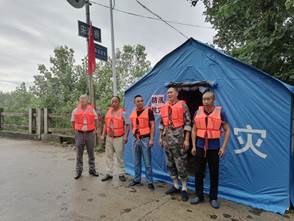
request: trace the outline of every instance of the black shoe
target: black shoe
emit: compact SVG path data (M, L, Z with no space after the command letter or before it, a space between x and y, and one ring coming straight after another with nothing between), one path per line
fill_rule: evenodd
M76 179L76 180L80 178L82 174L81 170L80 172L77 172L76 177L75 175L74 179Z
M142 182L138 182L133 180L128 186L131 187L138 185L142 184L140 183Z
M189 197L187 191L182 191L181 193L181 197L182 201L186 202L187 200L188 202Z
M165 194L170 194L179 193L180 191L180 190L176 188L175 188L173 185L170 189L165 192Z
M100 180L103 182L109 180L110 180L114 177L108 174L107 174Z
M216 200L210 200L210 204L212 208L217 209L219 209L220 206L218 201Z
M126 181L126 177L124 175L120 175L119 178L119 179L121 182L125 182Z
M97 170L91 170L90 169L89 174L93 176L98 177L100 175L95 171Z
M148 189L153 190L156 188L154 186L153 183L149 183L148 185Z
M192 199L190 202L190 204L195 205L200 203L204 201L204 199L202 198L200 198L197 196L193 198Z

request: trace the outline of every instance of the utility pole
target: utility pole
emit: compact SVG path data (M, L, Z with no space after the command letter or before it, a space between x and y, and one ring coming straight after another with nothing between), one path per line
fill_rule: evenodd
M94 88L93 79L92 75L88 75L88 89L89 99L90 103L94 105L94 107L96 106L95 101L95 97ZM90 25L90 8L91 2L90 4L89 0L87 0L85 1L86 17L86 21L88 25L88 28ZM89 38L87 38L87 52L88 50Z
M112 53L112 71L113 89L113 95L116 96L117 96L117 84L116 67L116 58L115 51L114 34L113 17L113 9L112 0L110 0L110 15L111 31L111 35Z

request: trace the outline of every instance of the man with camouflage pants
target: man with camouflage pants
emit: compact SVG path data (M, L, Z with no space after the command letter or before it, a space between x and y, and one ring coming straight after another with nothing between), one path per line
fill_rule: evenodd
M187 160L189 145L189 139L191 128L191 119L189 110L187 106L184 101L178 100L178 92L175 88L171 87L167 90L168 101L165 105L161 107L160 112L161 118L160 129L160 133L159 144L164 147L167 157L167 166L171 177L173 181L173 186L165 194L170 194L177 193L181 192L181 197L183 201L188 201L187 186L187 181L188 177L187 170ZM182 191L180 191L179 184L179 179L182 184Z

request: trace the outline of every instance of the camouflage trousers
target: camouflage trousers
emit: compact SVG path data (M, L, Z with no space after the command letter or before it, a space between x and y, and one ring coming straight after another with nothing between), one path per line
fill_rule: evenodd
M167 128L164 133L163 140L163 146L165 147L165 151L167 158L167 167L171 177L174 178L178 178L183 181L188 179L187 162L188 154L183 147L184 136L184 132L183 128Z

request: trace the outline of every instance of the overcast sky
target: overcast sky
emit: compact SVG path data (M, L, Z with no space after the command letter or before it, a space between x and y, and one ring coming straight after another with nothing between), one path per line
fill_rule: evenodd
M78 36L77 20L85 21L85 9L76 9L70 6L66 0L0 0L0 10L1 14L0 25L0 91L11 91L23 81L30 86L33 81L33 77L37 72L37 64L43 64L48 65L49 58L56 46L66 45L74 49L75 53L76 63L80 63L81 58L86 55L86 39ZM116 48L120 48L126 44L141 44L145 46L148 54L148 59L154 64L166 54L184 42L185 38L162 22L133 16L114 11L115 40ZM205 22L204 9L203 5L199 4L195 7L191 7L186 0L139 0L144 4L165 19L207 27L211 27L210 24ZM111 51L109 11L110 10L92 3L91 10L91 18L93 25L102 29L102 45L108 47L109 56ZM186 35L206 43L212 43L213 36L215 33L212 28L198 28L172 24ZM117 0L114 8L148 16L152 16L149 12L144 9L134 0ZM109 0L92 0L96 2L107 5L109 4Z

